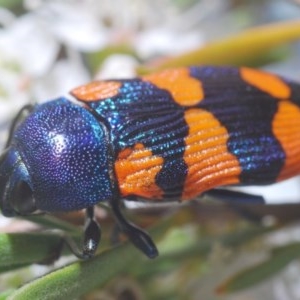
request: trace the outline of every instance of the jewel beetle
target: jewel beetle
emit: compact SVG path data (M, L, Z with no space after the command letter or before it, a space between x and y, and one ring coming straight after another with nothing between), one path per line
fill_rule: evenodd
M222 200L230 198L239 201L264 202L263 197L229 190L221 187L240 185L268 185L300 174L300 84L267 72L243 67L239 68L207 66L194 66L168 70L132 79L95 81L71 90L73 102L64 97L41 104L24 106L13 122L5 150L0 158L0 205L4 216L29 215L38 212L65 212L86 209L87 222L82 250L73 252L79 257L88 258L93 256L100 240L100 228L94 217L94 206L100 202L108 202L119 227L128 237L134 245L151 258L159 253L148 234L125 218L120 208L122 199L153 201L183 201L192 199L199 195L210 195ZM26 111L26 118L20 117Z

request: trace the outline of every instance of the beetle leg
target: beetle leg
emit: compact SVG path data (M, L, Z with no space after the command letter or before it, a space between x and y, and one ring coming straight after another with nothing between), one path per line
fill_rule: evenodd
M205 194L217 200L225 201L231 204L231 207L244 218L245 218L252 222L261 222L262 216L247 208L249 206L242 204L256 204L260 205L266 203L264 197L260 196L232 190L220 189L216 189L206 192Z
M69 236L66 237L66 242L70 249L78 258L83 259L87 259L93 257L98 247L101 237L101 230L99 225L97 221L95 220L94 215L94 207L90 207L86 209L86 218L84 234L82 249L80 251L78 248L76 244L73 239Z
M126 220L121 211L119 206L118 199L114 199L110 201L111 208L120 229L138 249L140 249L144 254L150 258L154 258L158 255L158 251L154 243L149 235L144 231L142 229L131 223Z
M101 238L101 230L99 225L97 221L95 220L94 215L94 207L90 207L86 209L86 222L84 234L83 253L84 256L88 258L94 255L96 251Z
M208 191L203 194L216 199L218 200L232 202L240 204L247 204L245 203L254 204L265 204L266 202L263 196L250 194L238 191L223 189L213 189Z
M28 104L24 106L23 106L13 120L10 126L7 141L5 145L5 148L7 148L11 143L12 138L15 131L18 126L23 119L33 110L34 106L33 104Z

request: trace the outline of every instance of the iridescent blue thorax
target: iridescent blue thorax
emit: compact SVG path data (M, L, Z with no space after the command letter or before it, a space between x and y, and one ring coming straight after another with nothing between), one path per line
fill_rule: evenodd
M107 131L106 127L102 124L86 109L62 98L56 100L39 105L35 109L19 127L15 133L6 160L18 158L19 162L14 164L14 169L11 176L17 172L20 173L20 166L22 166L24 175L17 177L25 180L32 190L37 209L45 211L68 211L82 209L111 198L112 192L110 177L112 163L108 160L113 156L108 154L110 150ZM13 180L7 180L12 191L17 183ZM7 173L5 161L1 167L0 174ZM27 166L24 171L23 165Z

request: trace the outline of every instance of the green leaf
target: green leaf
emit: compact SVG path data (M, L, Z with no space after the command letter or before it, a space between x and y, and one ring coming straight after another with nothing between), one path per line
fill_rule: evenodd
M46 261L52 257L59 246L61 242L61 237L58 235L42 233L37 234L33 233L13 233L9 234L0 234L0 272L4 272L29 265L33 263L37 263Z
M0 6L6 8L11 9L15 7L16 6L21 6L23 1L21 0L0 0Z
M79 261L50 273L23 286L12 294L7 298L16 300L20 299L24 300L39 299L47 300L54 299L74 299L104 284L132 264L136 264L143 258L143 254L140 253L129 244L128 243L119 247L106 251L92 259L85 261Z
M14 291L12 290L7 290L4 292L0 293L0 300L6 300L11 293Z
M226 294L238 291L247 288L251 287L273 276L284 268L288 264L293 260L300 257L300 243L294 243L288 245L276 248L272 251L272 255L270 259L256 265L243 270L234 275L219 285L216 290L218 294Z
M154 66L148 65L142 66L137 70L139 74L147 73L167 68L203 64L223 65L225 64L238 66L243 65L251 66L256 65L268 54L274 55L275 48L294 41L300 39L300 21L288 21L290 22L275 23L250 29L235 35L209 43L200 48L172 58L167 59Z
M140 264L141 261L145 260L145 256L130 243L126 243L114 248L103 252L92 259L85 261L79 261L50 273L23 286L19 289L12 293L8 299L20 299L24 300L29 299L73 299L87 293L96 287L100 287L108 281L122 272ZM151 235L157 238L161 237L172 224L169 218L161 222L151 230ZM45 255L47 247L43 248L43 241L34 242L42 247L35 251L42 251ZM57 241L53 241L48 243L53 246ZM23 255L25 260L26 254Z
M15 14L19 15L25 12L23 5L23 0L0 0L0 7L8 9L13 11Z

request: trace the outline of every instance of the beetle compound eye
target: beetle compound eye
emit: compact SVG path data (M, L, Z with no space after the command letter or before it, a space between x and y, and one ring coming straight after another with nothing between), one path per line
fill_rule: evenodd
M36 205L35 201L33 197L32 191L29 185L24 181L21 181L17 183L12 192L11 198L11 202L13 207L15 211L22 215L29 214L35 211L36 209Z

